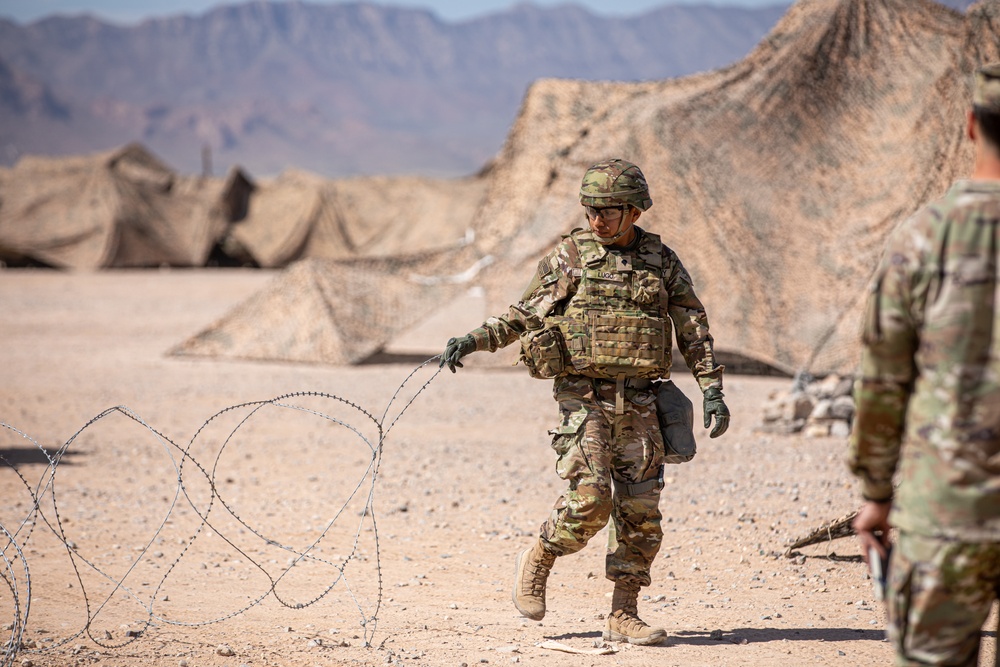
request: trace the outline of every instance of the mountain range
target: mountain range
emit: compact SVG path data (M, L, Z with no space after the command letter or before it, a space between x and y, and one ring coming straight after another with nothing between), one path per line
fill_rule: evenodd
M378 173L450 176L475 172L499 151L529 84L539 78L634 81L670 78L722 67L743 57L787 11L786 3L757 9L710 6L669 5L633 18L601 18L573 4L547 9L527 4L464 22L445 22L431 12L369 3L323 4L257 1L218 7L203 14L155 18L130 26L112 25L91 16L54 16L24 25L0 18L0 164L12 164L23 154L72 154L108 149L131 141L141 141L182 172L219 171L237 163L255 175L270 175L295 166L333 177ZM965 8L967 0L950 0L951 5Z

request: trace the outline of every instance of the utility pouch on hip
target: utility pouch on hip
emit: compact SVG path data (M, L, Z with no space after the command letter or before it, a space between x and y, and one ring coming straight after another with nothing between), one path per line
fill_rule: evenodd
M665 446L665 463L676 464L690 461L696 455L696 444L693 431L693 404L672 381L667 380L658 384L656 394L656 403L658 419Z
M528 370L531 377L539 379L549 379L557 377L564 372L566 355L564 339L558 325L553 323L547 325L540 329L526 331L520 335L521 353L520 358Z

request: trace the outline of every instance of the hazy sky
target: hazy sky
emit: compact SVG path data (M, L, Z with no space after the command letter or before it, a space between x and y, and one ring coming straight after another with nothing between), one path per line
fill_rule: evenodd
M24 23L46 16L59 13L66 14L93 13L104 19L120 23L134 23L147 17L180 14L200 14L217 5L242 3L247 0L142 0L0 0L0 16ZM629 0L613 3L608 0L534 0L534 4L541 6L555 6L563 4L579 4L598 14L623 16L638 14L666 4L674 4L754 7L791 4L791 0ZM445 20L460 20L502 10L518 3L514 0L392 0L376 2L376 4L429 8ZM333 3L339 0L308 0L320 4Z

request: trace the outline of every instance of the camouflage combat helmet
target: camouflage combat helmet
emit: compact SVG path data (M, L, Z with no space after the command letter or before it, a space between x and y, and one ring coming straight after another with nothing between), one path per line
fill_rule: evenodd
M646 180L638 166L621 159L613 159L592 165L584 175L580 192L581 205L597 208L620 205L630 205L643 211L649 209L652 205Z

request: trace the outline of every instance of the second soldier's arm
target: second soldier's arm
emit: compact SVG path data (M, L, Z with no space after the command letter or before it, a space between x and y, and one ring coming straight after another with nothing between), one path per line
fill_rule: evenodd
M919 341L918 330L920 295L919 260L912 234L897 234L889 243L881 265L877 272L866 305L860 378L855 389L857 406L850 446L849 465L852 472L860 478L862 494L867 501L885 502L891 500L893 493L892 479L898 463L908 405L916 375L915 355Z
M898 464L909 402L916 375L915 355L919 341L918 324L927 282L920 278L920 260L913 234L898 234L890 240L881 265L877 271L866 305L860 378L855 385L856 411L849 452L848 464L852 472L860 478L862 495L865 501L853 523L866 562L873 548L884 558L887 554L890 525L888 520L893 494L893 477Z

